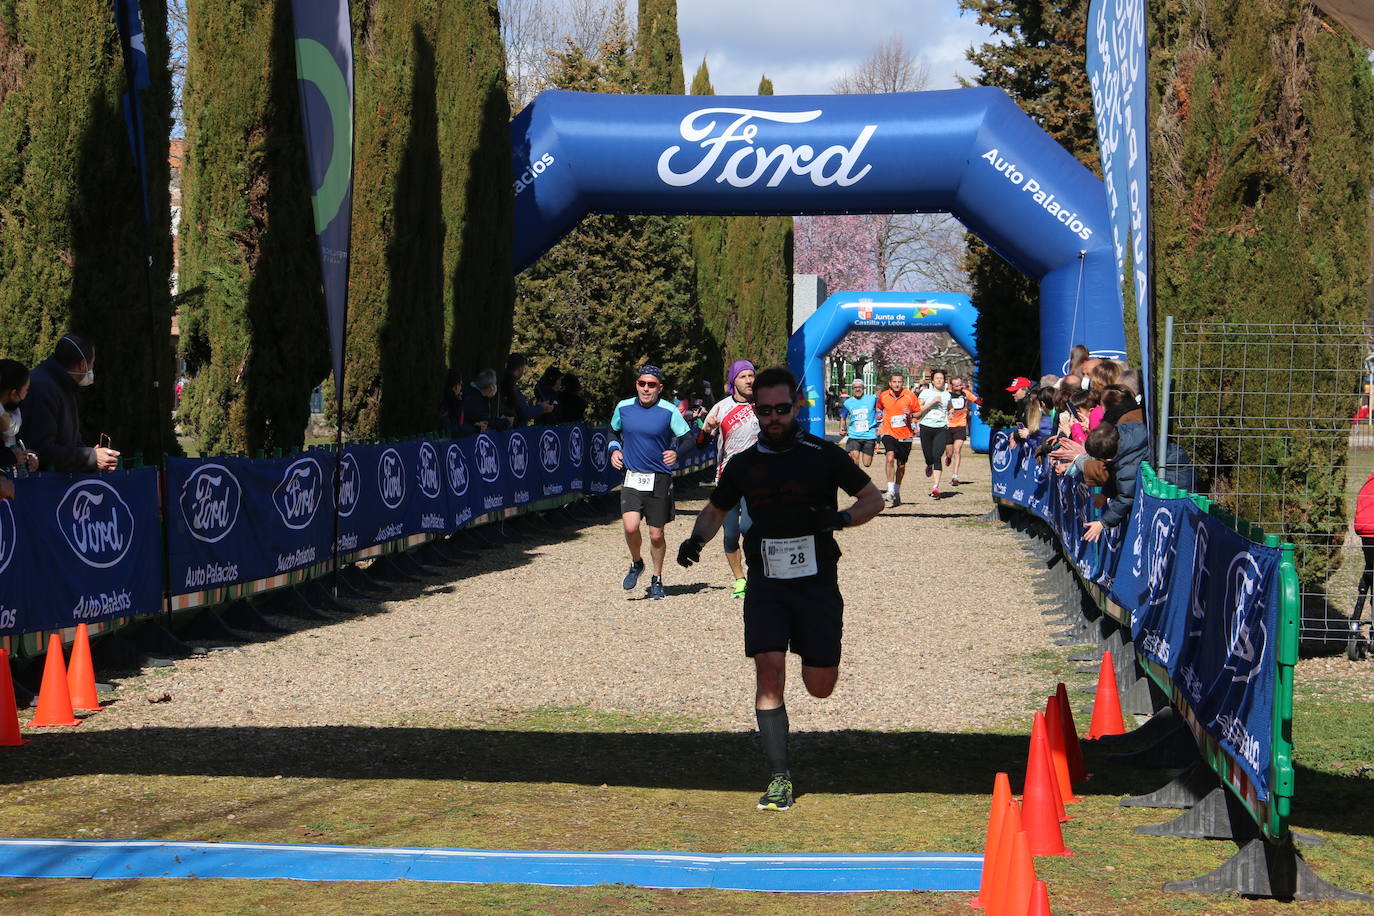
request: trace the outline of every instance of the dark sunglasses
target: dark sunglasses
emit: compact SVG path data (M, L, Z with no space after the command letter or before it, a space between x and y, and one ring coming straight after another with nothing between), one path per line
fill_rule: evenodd
M654 389L661 387L659 382L651 381L637 380L636 384L639 387Z
M792 412L795 405L791 402L773 405L755 405L755 414L766 417L774 415L785 416Z

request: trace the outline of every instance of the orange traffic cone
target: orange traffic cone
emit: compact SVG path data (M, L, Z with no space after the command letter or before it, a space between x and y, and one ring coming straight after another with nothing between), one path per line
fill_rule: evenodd
M979 890L970 904L972 908L983 908L991 881L995 876L993 872L1002 825L1006 815L1007 804L1012 801L1008 773L996 773L986 837L982 871Z
M1060 709L1071 780L1077 782L1083 782L1090 778L1087 772L1065 684L1061 682L1057 685L1056 696L1057 704Z
M54 633L50 636L36 714L30 724L38 727L59 726L75 726L80 724L80 720L76 719L73 712L63 656L62 643L59 635Z
M90 649L87 624L82 623L77 626L76 636L67 673L67 680L72 704L75 709L98 711L102 709L98 699Z
M1007 890L1003 912L1008 916L1022 916L1028 912L1032 901L1036 876L1027 833L1021 830L1012 838L1012 852L1009 871L1006 878Z
M1124 734L1125 730L1111 652L1105 651L1102 659L1091 720L1087 739L1092 740L1108 735Z
M1061 799L1065 804L1081 802L1081 798L1074 796L1071 783L1068 760L1059 706L1055 697L1049 697L1045 713L1048 744L1052 765L1060 791Z
M1043 880L1035 880L1030 906L1028 910L1028 916L1052 916L1046 884Z
M1031 856L1072 856L1071 852L1064 846L1060 824L1061 805L1058 796L1058 789L1049 758L1043 715L1037 711L1032 731L1031 751L1022 803L1023 824L1028 836Z
M27 741L21 736L17 712L17 708L9 664L9 658L6 650L0 648L0 746L6 747L23 745Z
M1045 718L1042 713L1035 713L1030 739L1025 779L1023 783L1023 794L1032 781L1032 772L1038 772L1041 763L1035 759L1039 755L1045 758L1045 765L1051 776L1052 795L1056 808L1056 814L1059 822L1063 823L1070 819L1066 811L1058 780L1055 776L1047 734Z
M1006 908L1008 887L1007 880L1011 866L1013 839L1016 834L1023 832L1023 828L1020 805L1013 799L1007 802L1005 813L998 843L992 876L984 899L986 916L1001 916L1008 912Z

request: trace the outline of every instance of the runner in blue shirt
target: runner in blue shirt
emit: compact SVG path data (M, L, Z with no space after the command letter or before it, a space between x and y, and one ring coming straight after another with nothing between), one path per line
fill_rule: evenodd
M677 464L678 456L689 448L693 435L691 427L675 407L661 400L664 378L658 366L646 365L640 369L636 383L636 396L617 403L609 425L618 438L608 444L612 466L625 472L621 496L623 527L632 562L622 584L626 592L634 589L643 570L641 522L648 522L653 572L648 597L657 601L667 597L662 581L663 560L666 554L665 526L674 516L672 469Z
M877 430L881 420L876 396L865 393L865 382L857 377L851 384L851 396L844 401L841 412L841 437L847 437L849 454L855 463L867 467L872 466L877 440Z

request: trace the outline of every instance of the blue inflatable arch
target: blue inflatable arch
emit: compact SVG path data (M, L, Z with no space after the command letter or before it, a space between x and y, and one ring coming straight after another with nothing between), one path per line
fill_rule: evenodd
M546 91L511 123L515 209L514 270L523 271L588 213L793 215L798 214L949 212L1022 272L1039 281L1041 364L1057 371L1073 343L1085 343L1096 355L1125 356L1121 293L1103 183L1045 133L998 88L875 95L727 97L624 95Z
M850 330L908 332L945 331L976 360L977 354L974 330L976 312L966 295L949 293L844 292L831 295L788 340L788 364L802 384L805 394L799 421L815 435L824 437L824 358ZM982 420L975 405L971 413L969 445L977 451L986 452L989 448L990 430ZM879 388L886 382L878 379Z

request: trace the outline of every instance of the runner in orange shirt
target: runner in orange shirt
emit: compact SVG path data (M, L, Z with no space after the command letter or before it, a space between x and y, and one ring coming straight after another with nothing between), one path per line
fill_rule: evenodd
M910 454L914 433L912 428L914 414L920 411L919 402L914 393L905 387L905 378L900 372L890 375L888 388L879 395L877 405L882 418L880 433L886 455L887 499L891 506L900 505L900 487Z
M961 451L968 437L971 404L981 404L981 400L965 382L962 378L956 377L951 382L951 399L948 409L948 423L950 440L945 452L945 466L951 466L951 485L960 485L959 475Z

